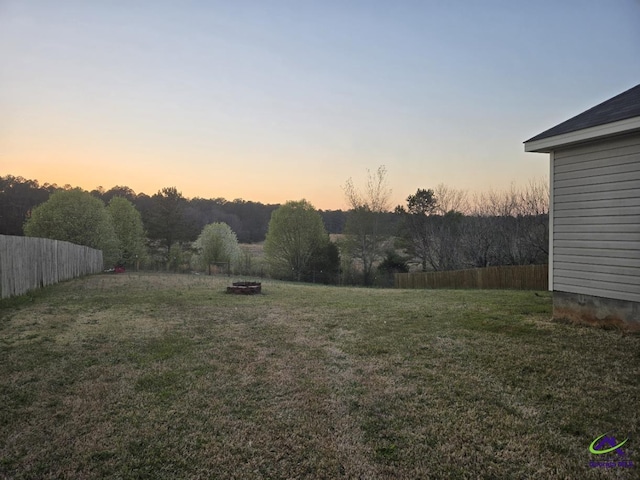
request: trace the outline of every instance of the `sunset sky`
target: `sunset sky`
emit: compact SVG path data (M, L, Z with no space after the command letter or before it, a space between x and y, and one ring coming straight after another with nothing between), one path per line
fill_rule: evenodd
M351 177L356 185L363 184L367 171L385 164L395 206L418 188L431 188L440 183L472 191L504 188L548 175L548 156L523 152L522 142L546 129L640 83L640 0L541 0L530 2L509 0L335 1L68 1L0 0L0 175L11 174L46 182L91 188L124 185L151 195L163 187L175 186L187 197L243 199L273 204L305 198L321 209L347 208L341 186Z

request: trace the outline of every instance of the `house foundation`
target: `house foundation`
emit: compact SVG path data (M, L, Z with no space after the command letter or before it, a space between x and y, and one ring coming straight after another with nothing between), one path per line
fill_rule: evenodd
M640 302L613 299L588 295L553 291L553 319L608 328L615 328L628 331L640 332Z

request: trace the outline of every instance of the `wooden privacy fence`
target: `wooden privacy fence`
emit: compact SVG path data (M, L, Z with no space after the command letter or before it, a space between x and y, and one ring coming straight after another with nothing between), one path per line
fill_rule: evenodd
M0 235L0 299L23 294L30 290L84 275L101 272L103 268L103 260L102 251L62 241L41 238Z
M548 290L548 265L524 265L522 266L499 266L473 269L450 271L402 273L395 274L395 288L413 288L454 289L458 288L479 289L509 289L532 290Z

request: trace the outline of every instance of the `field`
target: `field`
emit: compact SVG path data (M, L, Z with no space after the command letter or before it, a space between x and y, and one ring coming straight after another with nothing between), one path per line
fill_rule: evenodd
M231 478L235 479L282 478L638 478L640 443L640 337L615 331L571 326L550 321L550 295L546 292L510 291L393 290L331 287L264 281L263 295L237 296L224 294L229 278L189 275L127 274L93 276L60 284L0 304L0 478L135 478L140 479ZM624 454L592 455L588 447L597 436L609 432L619 441L628 437ZM606 460L635 462L635 468L592 468L588 462Z

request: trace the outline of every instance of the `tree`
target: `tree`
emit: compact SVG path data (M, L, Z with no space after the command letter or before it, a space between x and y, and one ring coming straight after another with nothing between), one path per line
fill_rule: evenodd
M359 191L354 185L351 179L347 181L344 187L345 196L350 207L345 228L345 238L343 245L345 252L353 259L360 261L362 266L364 285L371 285L373 280L373 265L384 255L384 247L389 237L384 227L385 213L389 211L389 202L391 191L387 186L386 175L386 170L385 166L380 166L374 175L369 170L364 192Z
M328 241L328 235L324 227L321 216L310 203L303 199L299 201L289 201L274 211L271 216L264 247L265 255L274 275L286 278L293 278L300 281L308 270L314 252L323 247Z
M549 232L549 181L543 178L531 180L522 192L523 214L528 220L528 227L525 234L525 241L531 250L531 255L536 258L532 263L548 263Z
M24 232L26 236L41 237L62 240L102 250L104 260L106 265L113 265L120 257L117 240L111 218L107 212L102 201L81 190L81 189L60 190L52 194L47 201L33 209L24 226Z
M457 189L451 188L440 182L436 187L434 191L434 195L436 199L436 213L440 215L445 215L450 212L458 212L466 215L469 211L468 195L466 191Z
M319 282L326 284L330 284L337 283L339 279L340 265L340 256L338 246L333 242L329 241L319 247L314 251L310 260L310 265L309 272L306 279L314 283Z
M190 263L189 252L185 252L181 246L177 243L174 243L169 249L166 259L166 265L168 269L174 272L182 271L184 267Z
M36 181L8 175L0 178L0 234L11 235L22 235L24 223L31 209L47 200L52 192L56 190L58 186L46 184L42 186Z
M194 246L197 252L193 262L200 267L207 269L209 276L211 273L211 264L226 263L230 272L232 265L237 263L241 254L236 234L226 223L216 222L205 226L196 241Z
M151 207L147 214L148 216L145 221L147 228L149 237L160 241L165 250L166 259L169 261L169 251L176 242L181 242L194 239L196 235L193 228L185 221L184 214L186 206L186 200L182 195L174 186L162 189L151 197L152 201Z
M465 260L461 243L461 229L465 218L463 214L453 210L451 210L442 215L435 215L430 217L428 226L429 238L427 253L427 259L433 270L453 270L464 268L465 264Z
M99 187L96 189L97 195L92 192L95 196L99 196L104 202L108 204L111 199L115 197L122 197L128 200L133 203L136 198L136 194L134 190L127 186L115 186L106 191L99 192L102 187Z
M379 285L388 286L393 286L394 282L394 275L397 273L405 273L409 272L409 267L407 263L408 258L406 258L400 255L393 249L388 249L384 258L377 268L382 277L378 282Z
M118 242L118 246L121 256L118 263L127 266L137 266L139 261L143 261L146 257L145 237L141 215L130 201L123 197L116 196L111 199L107 207L107 211L110 215L116 237Z
M524 190L513 185L508 190L500 192L492 191L475 196L473 211L474 221L466 228L465 241L469 241L468 249L476 259L475 266L498 265L512 265L544 263L548 260L548 203L549 199L547 181L532 181Z
M401 206L396 207L396 213L402 214L405 221L405 226L410 242L410 251L421 260L422 271L426 271L430 253L430 244L431 240L430 221L429 216L433 215L437 207L437 201L434 195L434 191L430 189L422 189L418 188L416 193L407 197L407 205L406 209Z

